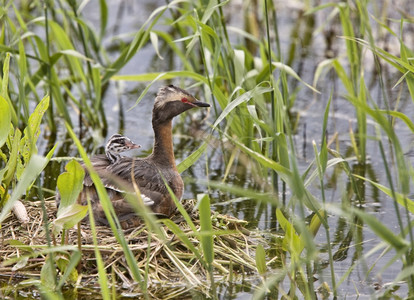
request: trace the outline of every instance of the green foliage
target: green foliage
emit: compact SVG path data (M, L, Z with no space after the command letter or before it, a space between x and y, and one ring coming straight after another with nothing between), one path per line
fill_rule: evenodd
M76 203L79 195L83 188L83 182L85 173L83 168L77 161L73 160L65 166L66 171L58 176L57 185L59 192L60 201L57 214L57 218L53 221L55 234L59 233L63 229L70 229L83 219L86 215L88 210L87 207Z
M259 273L259 274L263 276L267 271L266 262L266 256L264 248L262 244L259 244L257 247L255 256L256 266Z
M54 152L54 148L44 157L37 155L36 143L39 133L40 122L47 107L49 102L49 97L45 97L38 105L29 117L28 124L24 131L24 135L21 139L21 132L18 128L14 128L10 121L10 119L7 115L7 106L4 101L2 102L5 108L5 119L9 121L7 125L8 130L7 145L9 157L4 154L5 166L0 172L0 177L1 187L0 185L1 204L3 208L0 214L0 224L10 211L15 203L31 186L40 173L46 166ZM13 185L13 191L9 195L9 187Z
M56 265L57 264L59 269L64 271L63 275L60 279L57 286L57 289L61 289L68 279L68 281L74 283L78 280L79 274L77 271L76 267L77 267L80 261L81 257L81 252L77 251L75 251L71 254L69 260L67 257L63 256L59 256L56 261Z
M14 202L17 201L32 184L34 180L38 177L41 171L43 170L50 159L50 157L44 157L37 155L32 155L32 157L27 165L23 171L19 181L10 196L10 197L4 205L2 210L0 214L0 223L2 223L13 206Z
M325 211L320 210L317 215L316 213L312 218L310 223L302 233L298 234L295 228L293 223L289 222L280 209L276 209L276 216L280 225L284 231L285 235L283 239L283 246L286 251L289 251L294 259L298 260L301 254L305 247L309 242L304 239L310 235L315 236L319 229L323 219L325 215Z
M404 208L408 210L409 212L414 213L414 201L403 194L394 192L389 188L385 186L371 180L367 178L354 174L355 177L359 178L368 182L374 186L379 190L380 190L388 196L390 197L394 197L395 195L395 201L399 204Z
M9 133L11 120L11 116L10 107L6 100L1 96L0 97L0 114L1 112L0 121L0 147L2 147L5 142L7 138Z
M22 181L23 174L27 169L32 158L37 152L36 144L40 131L40 122L48 106L49 101L49 97L45 97L37 106L34 111L29 117L28 124L24 130L24 134L21 138L21 132L18 128L14 128L9 120L7 127L10 128L7 140L7 147L9 151L9 157L5 159L5 167L0 171L1 177L1 203L5 203L9 196L8 190L10 185L14 185L16 181ZM43 164L42 170L53 155L54 149L52 149L47 155L46 161ZM25 189L29 189L34 180L38 176L34 176L25 188ZM41 171L37 170L38 166L33 169L35 169L38 175ZM6 107L5 117L7 120L7 107ZM24 193L22 192L19 196L20 196ZM32 163L37 164L38 162Z
M211 222L210 197L206 194L199 194L198 197L198 201L200 216L200 238L201 246L203 250L204 258L208 267L211 268L214 259L213 238L213 231Z
M19 180L21 173L24 169L30 159L32 154L37 152L36 143L38 139L40 132L40 127L41 121L49 105L49 97L46 97L42 99L36 107L32 114L30 116L28 120L28 124L23 132L23 138L20 140L19 151L23 159L18 159L17 171L16 175Z
M53 290L56 284L56 275L53 262L49 256L46 260L41 270L40 278L42 286L47 289L52 290Z
M59 209L62 209L75 203L83 187L83 182L85 173L82 167L77 161L73 160L65 166L66 172L62 173L58 178L57 183L57 187L59 191L60 198L60 202Z
M58 213L56 218L53 222L54 228L54 232L55 234L59 233L62 229L69 229L73 227L81 221L86 215L88 211L87 207L76 203L63 207L59 207Z

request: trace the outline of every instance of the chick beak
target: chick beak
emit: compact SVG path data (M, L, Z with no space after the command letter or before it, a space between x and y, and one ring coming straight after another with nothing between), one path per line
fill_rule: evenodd
M133 143L132 141L127 141L126 144L127 147L131 149L137 149L141 148L141 145Z

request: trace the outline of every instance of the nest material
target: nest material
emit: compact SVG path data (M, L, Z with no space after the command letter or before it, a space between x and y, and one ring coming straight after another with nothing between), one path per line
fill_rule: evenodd
M125 237L140 269L148 271L147 290L154 297L174 297L188 292L189 288L206 292L208 288L208 274L202 264L179 238L170 231L168 227L159 225L166 239L149 232L143 224L137 228L124 231ZM22 224L14 215L10 215L1 226L0 233L1 248L0 253L0 272L4 279L20 281L26 279L39 279L41 270L46 258L41 252L39 247L48 245L43 215L43 210L40 202L28 202L26 206L30 220L27 224ZM212 217L213 229L218 232L228 231L228 233L214 236L214 249L215 257L213 265L215 281L231 279L237 280L237 276L242 276L255 270L254 252L259 236L253 236L244 226L247 222L231 217L219 214L213 213ZM140 293L140 287L133 279L122 248L115 238L110 228L99 225L97 229L97 237L99 248L110 282L117 285L117 290L127 294ZM98 272L96 264L92 234L89 224L81 224L82 257L78 275L81 277L76 283L77 289L97 287ZM171 218L187 236L196 248L200 248L198 239L192 234L192 230L179 214ZM194 200L186 200L184 204L196 227L200 228L198 214L194 209ZM50 223L56 218L56 206L54 201L45 201L47 216ZM67 232L65 245L77 245L79 240L76 228ZM53 244L62 244L58 236ZM25 256L29 259L16 259ZM67 251L66 256L70 255L71 251Z

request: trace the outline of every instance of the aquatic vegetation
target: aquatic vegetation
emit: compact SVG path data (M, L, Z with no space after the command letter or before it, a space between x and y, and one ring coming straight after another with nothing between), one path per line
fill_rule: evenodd
M255 298L307 298L360 294L375 297L414 297L412 211L413 167L412 152L414 88L411 38L413 11L409 5L394 11L389 1L351 1L335 2L297 1L294 6L273 1L171 1L152 7L145 17L133 19L127 33L120 29L131 5L121 0L115 17L111 0L88 3L69 1L9 1L1 3L0 60L2 64L0 102L0 185L2 234L9 239L8 245L2 244L1 265L23 271L30 266L33 258L42 257L41 264L32 275L39 280L34 283L45 297L55 291L62 294L68 285L82 286L82 276L97 276L103 299L116 296L116 283L121 282L138 294L159 297L185 294L190 288L212 298L238 296L233 287L249 277L253 287L249 293ZM135 208L145 224L132 233L123 232L103 186L90 168L89 155L113 125L121 132L127 128L124 117L125 108L135 108L158 86L172 82L190 88L213 107L208 115L179 117L175 126L176 149L188 190L195 200L196 213L175 199L182 220L156 220L137 204ZM92 175L110 225L103 240L90 213L88 227L72 228L92 209L75 204L84 171L74 159L81 157ZM11 232L16 221L8 213L19 198L26 207L37 204L28 217L36 213L40 224L37 228L49 234L33 246L28 240L18 241ZM167 293L154 294L157 279L167 288L168 268L179 270L182 289L172 288ZM53 197L56 185L62 194L62 205L55 216L50 210L57 209L44 198ZM86 254L93 264L94 271L80 264ZM107 103L118 104L116 114L108 111ZM132 203L139 203L138 193L127 198ZM257 235L257 240L248 238L246 227ZM117 89L132 99L121 101ZM84 245L82 230L90 237ZM108 257L108 248L119 256ZM223 215L234 215L237 219L228 220ZM95 5L92 14L88 5Z

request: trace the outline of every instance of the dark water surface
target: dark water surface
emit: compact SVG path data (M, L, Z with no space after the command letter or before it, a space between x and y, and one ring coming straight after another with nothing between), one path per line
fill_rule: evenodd
M294 137L297 159L302 172L307 168L314 156L312 141L320 142L323 114L331 92L334 88L328 132L329 138L338 133L339 144L333 147L346 157L352 156L349 128L356 130L355 110L343 96L346 92L336 78L328 73L320 79L317 88L323 93L315 97L313 93L293 80L289 82L292 90L299 87L297 99L291 111L294 117L299 117ZM278 10L279 26L285 58L302 79L311 84L317 65L328 57L345 51L343 39L337 38L341 34L340 23L329 27L332 32L315 33L327 16L317 14L320 18L300 17L301 7L280 3ZM144 99L130 111L144 87L142 83L111 82L103 98L108 124L107 136L99 136L87 131L83 143L90 153L102 153L105 140L114 133L121 132L143 147L133 152L129 155L144 155L151 151L153 138L151 123L151 112L155 93L165 82L153 85ZM275 209L267 204L259 205L253 200L240 198L235 200L234 196L214 190L209 190L205 185L188 182L188 178L220 180L224 177L225 166L222 151L210 146L207 156L203 156L194 166L182 174L186 184L184 198L194 198L200 193L211 193L215 210L249 221L249 229L276 232ZM376 247L380 241L357 219L352 223L345 219L330 217L329 222L334 253L337 282L348 270L350 265ZM378 253L384 249L379 249L375 255L363 259L364 263L355 268L340 286L340 296L352 300L359 294L361 300L375 292L376 287L391 282L401 270L401 263L397 261L383 273L378 273L395 253L389 252L380 257ZM114 51L109 54L116 54L116 38L132 39L131 33L135 33L155 8L160 5L165 5L165 1L121 1L113 0L108 2L110 14L109 28L113 35L106 36L105 45ZM195 138L193 128L208 130L208 125L214 122L213 111L205 121L202 112L190 111L175 121L174 138L176 158L179 163L197 148L203 140ZM397 234L399 229L391 199L364 182L359 182L364 188L363 203L352 203L371 212ZM122 69L121 74L137 74L149 72L170 71L171 62L160 60L151 45L147 45ZM369 138L367 144L368 162L364 167L351 159L352 172L372 179L381 183L387 182L377 141ZM329 184L325 191L328 202L338 203L356 200L348 197L350 186L347 175L335 168L329 172L326 180ZM401 105L407 109L403 112L408 116L414 117L413 105L406 87L392 88L401 75L384 65L388 101L393 104L401 92ZM259 284L258 278L254 277L238 284L218 286L222 298L249 299L254 291L254 285ZM367 83L373 96L383 99L378 79L374 71L374 63L368 54L365 62ZM249 177L252 172L239 163L226 182L253 188L253 180ZM414 136L397 119L395 128L409 159L413 160ZM57 176L64 169L64 163L52 162L45 172L43 182L45 187L54 190ZM76 156L76 147L61 134L57 156ZM82 12L98 29L99 15L94 4L88 3ZM226 11L232 26L242 26L242 17ZM321 228L316 239L322 249L326 249L326 237ZM315 284L316 288L324 281L330 282L328 267ZM320 187L316 184L309 189L316 197L320 198ZM375 127L369 122L368 135L375 138ZM236 0L228 6L240 11L240 4ZM40 150L47 148L47 138L40 141ZM391 38L383 41L392 49L394 42ZM403 296L407 290L403 287L395 293ZM367 269L378 259L373 270L367 275ZM323 252L320 256L328 261L328 254ZM414 7L403 3L408 11ZM239 42L235 36L233 43ZM329 45L329 37L334 39ZM78 121L74 115L74 125ZM181 85L178 79L174 84ZM379 105L386 100L380 100Z

